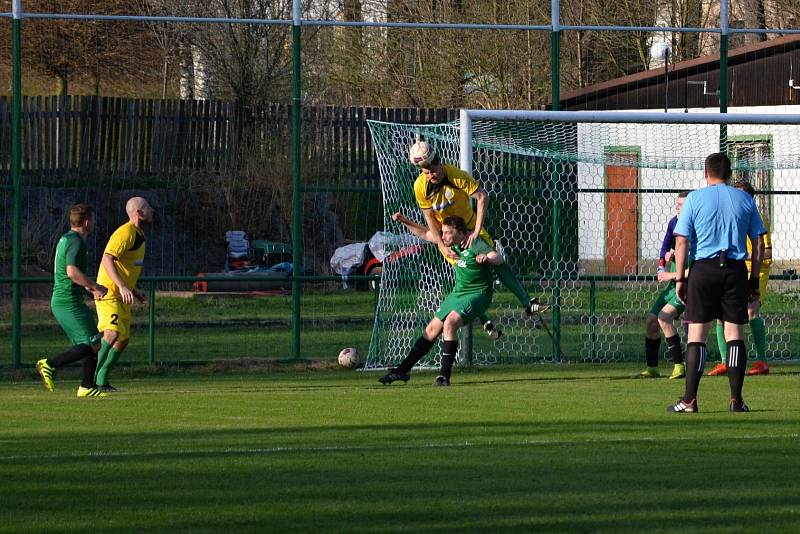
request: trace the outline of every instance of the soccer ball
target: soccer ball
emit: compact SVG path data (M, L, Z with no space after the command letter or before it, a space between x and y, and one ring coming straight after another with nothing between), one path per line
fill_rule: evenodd
M410 147L409 154L409 158L410 162L419 167L426 167L434 161L435 154L430 144L421 140L416 142Z
M353 369L359 367L361 364L361 358L359 352L354 348L351 347L343 349L339 354L338 357L338 362L341 367L349 369Z

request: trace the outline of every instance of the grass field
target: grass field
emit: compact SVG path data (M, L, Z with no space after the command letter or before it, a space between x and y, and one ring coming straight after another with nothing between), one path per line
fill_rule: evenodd
M433 388L431 373L416 373L409 384L378 385L378 374L335 371L278 372L254 375L127 377L114 383L125 391L105 399L75 399L76 380L61 380L55 393L49 394L32 378L0 383L4 423L0 429L0 509L4 510L0 532L303 532L447 531L636 532L797 532L800 524L800 365L775 365L771 376L747 378L744 395L754 412L737 415L727 412L727 379L704 378L700 388L700 414L670 415L664 408L681 394L683 384L665 380L628 380L640 368L629 365L502 367L456 370L451 388Z

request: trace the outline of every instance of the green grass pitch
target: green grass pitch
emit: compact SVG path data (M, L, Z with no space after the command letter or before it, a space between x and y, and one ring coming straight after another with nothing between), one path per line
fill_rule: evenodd
M119 379L124 392L107 399L77 399L74 380L57 381L56 393L47 393L34 379L0 383L3 424L0 428L0 532L417 532L445 531L638 532L790 532L800 526L800 366L775 364L772 376L747 378L744 393L754 412L736 415L727 411L727 379L705 377L700 387L699 414L669 415L664 408L682 393L682 381L627 379L641 368L629 365L496 367L455 371L451 388L432 388L433 373L415 373L409 384L379 385L378 374L337 371L279 372L256 375L189 376L181 375Z

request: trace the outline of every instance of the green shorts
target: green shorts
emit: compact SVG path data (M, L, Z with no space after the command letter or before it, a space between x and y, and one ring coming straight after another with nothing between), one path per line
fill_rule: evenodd
M660 293L654 302L650 310L650 313L657 316L666 304L673 306L677 311L677 316L679 316L685 311L685 305L677 298L676 288L674 283L669 283L665 289Z
M477 293L466 295L448 295L434 314L435 317L443 321L453 311L457 312L465 325L470 323L485 312L492 302L492 297L491 293Z
M91 346L100 342L101 336L97 329L97 320L95 315L83 302L77 303L64 303L51 301L51 310L57 321L64 331L70 341L74 345L87 344Z

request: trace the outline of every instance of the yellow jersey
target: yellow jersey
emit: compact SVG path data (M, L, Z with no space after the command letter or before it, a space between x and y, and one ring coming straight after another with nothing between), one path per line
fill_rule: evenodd
M144 233L133 224L129 222L119 227L111 236L103 253L113 257L116 270L129 289L135 288L142 269L145 252L145 242ZM108 288L108 293L105 298L120 298L121 296L117 287L111 279L101 263L96 282Z
M475 226L475 213L472 207L470 196L481 186L469 174L451 165L444 164L443 168L444 178L437 184L432 184L425 173L421 173L416 179L414 185L414 193L418 206L422 209L431 209L436 220L440 223L448 216L460 216L465 222L467 227L472 230Z

